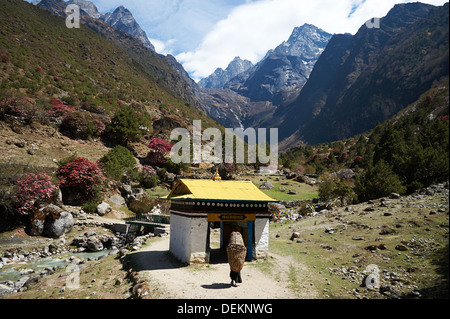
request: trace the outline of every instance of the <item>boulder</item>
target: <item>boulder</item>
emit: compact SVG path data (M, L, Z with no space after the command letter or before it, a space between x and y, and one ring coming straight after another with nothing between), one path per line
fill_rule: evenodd
M27 233L31 236L41 236L43 232L44 228L46 215L45 214L42 209L41 209L34 212L30 219L30 225L28 230L27 228Z
M51 204L40 209L34 213L30 220L30 224L27 230L28 234L32 236L44 236L52 238L58 238L62 236L67 233L71 232L74 224L73 216L68 212L63 210L59 207L55 205Z
M273 187L274 189L274 187L270 181L266 181L258 188L266 190L271 190Z
M5 294L13 293L14 292L14 288L8 286L3 284L0 284L0 296L1 296Z
M86 247L87 245L86 241L86 237L84 236L77 236L79 237L75 237L72 242L72 245L75 245L77 247Z
M132 188L131 186L126 184L122 184L120 187L120 190L124 196L131 195L133 193Z
M114 204L119 205L126 205L126 201L125 200L121 195L117 194L113 195L108 199Z
M296 176L295 181L296 181L310 185L315 185L317 183L316 179L309 177L305 175L301 175L297 177Z
M95 237L89 237L87 240L87 249L92 252L97 252L103 250L103 245L101 240Z
M67 233L71 232L74 225L74 220L72 215L68 212L61 209L57 206L53 205L48 205L50 206L44 207L44 211L48 210L47 211L47 215L42 235L52 238L58 238L62 236Z
M293 240L297 238L300 238L300 233L298 232L293 232L291 236L290 240Z
M404 245L400 244L396 246L395 249L401 251L406 251L409 249Z
M167 172L165 176L165 180L168 182L172 182L175 181L175 180L177 176L176 174Z
M355 176L355 174L353 170L346 168L348 169L342 169L337 172L331 173L330 175L334 177L336 177L340 179L347 180L353 179Z
M97 213L99 216L103 216L110 212L112 210L111 206L107 203L105 202L101 202L97 207Z

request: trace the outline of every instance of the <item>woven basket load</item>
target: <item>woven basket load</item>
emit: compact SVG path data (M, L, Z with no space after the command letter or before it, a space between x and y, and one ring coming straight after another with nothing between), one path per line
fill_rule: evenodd
M230 239L229 242L230 244L246 246L244 244L244 241L242 235L238 232L233 231L230 235Z
M231 235L229 245L228 243L227 250L228 262L232 271L236 272L240 272L244 266L246 254L247 250L243 242L241 234L237 232L233 232Z

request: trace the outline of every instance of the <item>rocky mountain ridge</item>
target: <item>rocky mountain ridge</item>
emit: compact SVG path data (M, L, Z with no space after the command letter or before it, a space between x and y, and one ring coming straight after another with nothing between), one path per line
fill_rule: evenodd
M234 127L256 127L267 121L271 121L273 113L280 107L296 97L307 80L315 63L331 37L330 34L310 24L305 24L295 28L289 38L274 49L268 51L263 59L254 66L249 62L236 57L225 70L218 68L213 74L199 82L202 94L200 99L207 110L207 114L222 124ZM238 100L247 101L239 106L234 102Z
M245 80L244 82L234 80L232 83L225 86L255 101L270 101L278 105L282 105L289 95L297 93L307 81L316 61L325 48L332 35L310 24L306 24L295 28L288 40L283 42L273 50L268 51L266 55L255 67Z
M100 19L115 28L128 33L136 37L150 50L155 51L153 44L149 40L145 32L136 21L130 11L123 6L120 6L113 11L105 14L100 13L93 2L85 0L72 0L63 3L59 0L42 0L38 2L34 2L34 4L49 11L60 15L67 5L72 4L78 5L83 12L94 19Z
M221 68L217 68L214 73L207 77L199 81L198 85L202 88L214 88L219 89L223 88L225 84L233 78L246 71L252 68L253 64L247 60L243 60L238 56L231 61L225 70Z
M100 19L101 19L113 27L122 30L135 36L143 42L145 46L153 51L155 51L154 47L149 40L146 34L139 25L134 18L131 12L123 6L120 6L113 11L114 12L109 12L101 16Z
M103 14L99 12L97 8L93 2L84 0L72 0L68 1L68 4L75 4L77 5L90 16L97 19L101 18L103 15Z

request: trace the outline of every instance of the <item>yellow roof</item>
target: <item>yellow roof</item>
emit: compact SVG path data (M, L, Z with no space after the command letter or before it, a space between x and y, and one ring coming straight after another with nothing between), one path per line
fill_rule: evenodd
M260 201L275 202L277 201L268 196L260 190L250 181L219 181L195 179L183 179L178 181L166 199L194 199L217 200L244 201Z

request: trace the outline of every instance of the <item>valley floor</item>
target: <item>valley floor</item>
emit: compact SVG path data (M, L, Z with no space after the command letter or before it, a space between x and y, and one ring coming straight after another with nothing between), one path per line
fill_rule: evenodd
M217 255L219 231L211 231L211 249L216 254L210 265L182 265L169 254L169 236L150 237L140 249L130 252L121 258L111 255L104 258L83 263L79 290L63 289L67 274L61 269L51 275L41 278L16 294L3 294L2 299L127 299L136 295L136 283L141 285L144 299L361 299L411 298L436 299L448 299L448 262L449 210L448 183L430 187L422 193L393 199L381 199L342 208L336 208L294 221L286 220L270 224L269 258L246 263L242 272L243 283L236 287L230 286L229 267L224 256ZM376 279L368 286L367 275Z

